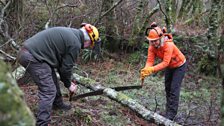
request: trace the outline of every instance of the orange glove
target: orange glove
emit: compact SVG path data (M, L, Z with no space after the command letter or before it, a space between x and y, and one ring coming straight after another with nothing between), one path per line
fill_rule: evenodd
M146 67L141 70L141 74L140 79L142 80L147 76L151 75L154 71L154 67Z

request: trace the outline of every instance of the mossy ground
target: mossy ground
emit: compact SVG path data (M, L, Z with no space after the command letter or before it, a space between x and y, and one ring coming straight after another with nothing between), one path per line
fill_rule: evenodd
M220 80L214 77L209 77L194 73L192 73L189 67L182 85L181 94L178 114L176 118L180 124L189 125L220 125L220 112L221 90L221 84ZM146 126L155 124L149 124L145 121L137 116L134 112L126 108L104 96L94 96L74 101L72 102L73 110L69 112L56 111L54 110L52 114L52 125L61 125L65 126L80 125L99 125L112 126L116 125L121 126L137 126L141 125ZM103 62L91 62L84 65L77 65L83 72L78 72L87 74L91 78L97 81L101 84L107 87L123 86L128 85L140 85L139 72L142 67L141 64L131 64L124 62L119 62L112 60L107 60ZM164 78L162 72L146 78L144 88L136 90L121 91L126 95L137 101L148 109L159 113L165 111L165 105L166 103L164 87ZM21 85L21 87L25 93L27 102L35 114L37 107L37 90L35 84ZM79 93L87 92L87 90L80 86L78 94ZM65 95L64 100L68 102L68 98ZM62 92L66 92L65 88Z

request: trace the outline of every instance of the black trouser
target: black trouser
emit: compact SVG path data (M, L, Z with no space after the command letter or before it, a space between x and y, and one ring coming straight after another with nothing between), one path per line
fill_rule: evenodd
M53 102L55 104L60 104L61 101L62 103L62 97L59 84L57 79L56 74L53 68L48 65L47 63L43 62L41 62L35 59L30 52L23 48L22 48L19 53L18 57L18 61L22 66L26 68L26 72L28 72L31 76L38 87L38 93L39 101L38 106L37 121L37 125L40 126L47 126L50 122L50 116Z
M169 69L169 68L165 70L165 82L166 100L167 100L166 107L166 114L167 118L172 119L176 116L178 109L179 99L181 84L184 77L184 76L186 69L186 63L183 64L183 65L177 68Z

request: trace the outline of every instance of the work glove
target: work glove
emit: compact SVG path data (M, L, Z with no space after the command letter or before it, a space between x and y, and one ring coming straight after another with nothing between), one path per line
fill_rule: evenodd
M71 82L71 84L69 88L69 92L73 94L74 93L76 92L77 88L77 84L75 82Z
M154 67L146 67L141 70L141 74L140 79L143 80L144 80L145 77L151 75L154 71Z

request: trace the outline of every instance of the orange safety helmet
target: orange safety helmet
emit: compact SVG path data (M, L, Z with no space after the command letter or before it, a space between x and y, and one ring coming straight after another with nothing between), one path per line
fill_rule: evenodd
M147 28L146 34L147 33L146 35L148 40L150 40L151 41L160 39L163 35L163 33L161 29L162 28L157 27L153 27L155 28ZM149 29L150 29L149 34L148 31Z

